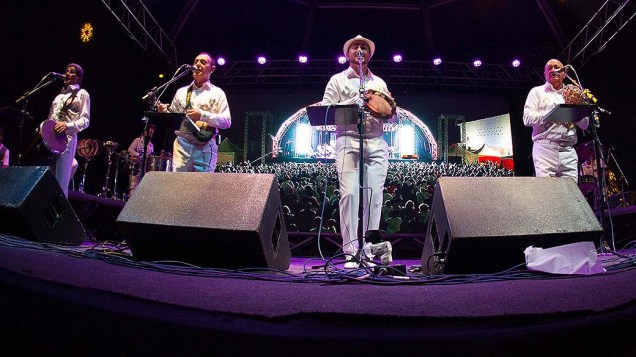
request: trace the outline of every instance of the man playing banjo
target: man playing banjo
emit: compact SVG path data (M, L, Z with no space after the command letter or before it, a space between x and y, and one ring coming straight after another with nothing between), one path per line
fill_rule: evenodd
M384 139L383 123L388 119L392 120L395 115L395 103L390 96L385 81L373 74L368 68L368 63L375 51L375 44L370 40L359 35L345 42L343 52L349 62L349 68L332 76L326 87L321 105L337 104L357 104L365 108L364 123L364 131L361 139L358 125L352 125L337 133L335 161L339 180L340 199L339 204L341 233L343 240L343 252L349 258L344 267L347 269L358 268L358 263L350 259L358 253L358 243L359 181L360 140L363 140L364 182L363 200L364 204L363 232L379 229L383 199L383 190L388 168L388 145ZM362 85L364 89L364 100L359 92ZM366 253L364 259L372 259ZM364 248L371 245L365 242ZM359 79L362 72L363 81Z

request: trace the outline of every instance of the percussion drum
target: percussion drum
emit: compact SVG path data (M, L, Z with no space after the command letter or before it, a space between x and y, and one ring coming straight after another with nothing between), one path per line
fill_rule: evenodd
M54 129L56 121L52 119L48 119L43 121L40 125L39 133L45 146L54 154L61 154L66 148L68 144L68 138L66 133L56 133Z
M153 171L165 171L172 172L172 157L165 155L151 155L146 158L146 172Z
M83 158L88 160L89 159L100 154L103 149L102 143L96 139L82 139L78 141L77 150L78 155Z
M370 111L371 115L378 119L384 120L389 119L395 114L396 108L396 104L394 99L388 95L380 91L370 89L365 92L365 95L368 100L365 104L365 107Z

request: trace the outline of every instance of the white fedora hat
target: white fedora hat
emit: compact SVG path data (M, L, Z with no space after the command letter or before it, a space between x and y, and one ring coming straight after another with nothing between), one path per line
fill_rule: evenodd
M347 57L349 48L354 41L364 41L368 45L370 52L370 56L374 56L373 55L375 51L375 46L374 42L360 35L357 35L357 36L346 41L343 47L343 52L346 57Z

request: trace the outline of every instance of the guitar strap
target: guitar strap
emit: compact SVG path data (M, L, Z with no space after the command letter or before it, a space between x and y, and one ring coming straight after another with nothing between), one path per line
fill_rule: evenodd
M79 93L80 88L75 88L72 93L65 101L63 106L60 111L60 114L64 114L69 110L71 106L73 101L77 95L78 91Z

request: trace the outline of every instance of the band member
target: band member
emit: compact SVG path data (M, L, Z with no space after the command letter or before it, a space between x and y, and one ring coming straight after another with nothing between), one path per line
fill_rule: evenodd
M127 150L130 155L130 157L134 164L134 166L139 167L144 154L145 138L148 137L147 148L147 155L154 155L154 146L151 141L154 134L156 128L155 124L150 123L141 135L133 140ZM134 170L138 172L136 172L131 175L130 191L130 195L132 195L132 191L136 188L139 183L141 176L141 172L138 170Z
M10 156L10 152L8 148L3 144L4 132L3 128L4 127L0 126L0 168L5 168L9 166Z
M358 253L359 182L360 138L358 126L352 125L337 133L335 152L335 161L338 175L340 195L339 207L341 232L343 240L343 252L350 258ZM365 114L363 138L364 181L363 202L363 232L379 229L383 199L383 190L388 168L388 145L383 137L383 121ZM365 90L376 90L389 94L385 81L369 71L368 64L375 51L375 44L370 40L359 35L345 42L343 52L349 62L349 68L331 77L326 87L321 104L357 104L363 107L364 101L360 96L360 69L364 77ZM345 262L345 269L357 268L358 263L352 260ZM362 69L359 63L358 55L362 57ZM365 242L365 247L371 244ZM365 259L371 258L365 254Z
M54 131L59 134L66 133L68 140L67 148L55 158L55 162L53 166L55 169L55 175L65 195L68 196L68 189L72 170L73 162L77 147L77 134L87 128L90 123L90 99L89 94L86 90L79 88L83 77L83 70L81 66L75 63L67 64L64 79L64 86L60 93L54 99L51 105L48 118L56 121Z
M225 93L219 88L210 83L210 75L215 71L215 61L208 53L202 52L195 59L193 65L197 68L193 72L193 82L189 85L178 89L170 105L164 104L158 104L158 111L165 112L185 113L205 135L212 136L207 140L203 139L184 121L179 130L175 132L176 136L173 146L173 171L215 172L218 150L215 138L218 133L218 129L228 129L231 125L231 116Z
M531 89L527 97L524 108L523 120L525 125L533 128L532 134L535 175L539 177L551 176L556 177L564 176L578 180L578 159L577 154L573 146L577 143L577 126L583 129L587 129L589 122L588 118L584 118L576 123L553 123L544 121L545 115L552 109L559 104L565 103L564 94L565 87L563 83L565 76L562 63L555 59L551 59L545 64L544 73L546 83Z

